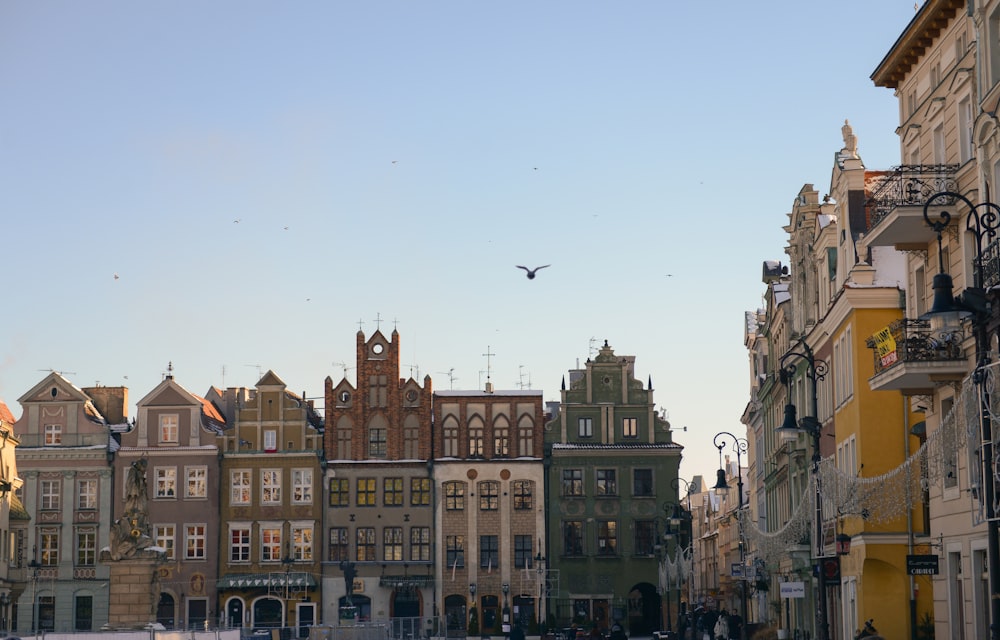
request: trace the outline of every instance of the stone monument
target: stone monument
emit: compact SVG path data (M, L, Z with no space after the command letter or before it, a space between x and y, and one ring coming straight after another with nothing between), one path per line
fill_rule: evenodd
M132 463L127 470L124 514L111 525L109 547L101 550L101 561L110 566L109 618L108 629L138 629L155 622L160 595L160 585L158 565L165 560L163 551L153 546L149 521L146 478L147 460L143 458Z

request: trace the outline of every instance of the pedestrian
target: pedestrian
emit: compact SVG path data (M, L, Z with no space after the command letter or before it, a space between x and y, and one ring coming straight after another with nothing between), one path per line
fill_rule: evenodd
M719 614L713 629L714 640L729 640L729 632L728 613L723 609Z
M728 619L729 633L728 640L739 640L742 636L742 628L744 623L742 617L737 612L733 612Z

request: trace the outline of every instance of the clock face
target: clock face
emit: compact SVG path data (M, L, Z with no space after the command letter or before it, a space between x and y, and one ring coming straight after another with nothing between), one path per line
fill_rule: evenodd
M418 397L417 391L411 389L406 392L405 396L407 401L412 403L416 401Z

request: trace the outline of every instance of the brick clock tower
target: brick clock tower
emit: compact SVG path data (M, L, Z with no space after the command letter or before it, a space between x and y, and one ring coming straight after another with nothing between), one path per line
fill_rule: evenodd
M433 587L432 529L433 519L431 448L432 382L428 375L422 381L400 377L400 338L395 329L388 338L378 329L368 338L362 330L356 334L356 387L345 377L335 384L329 376L325 381L325 403L326 423L324 446L327 463L325 479L329 558L323 573L325 593L324 620L378 619L388 617L415 617L432 615ZM343 570L354 570L352 594L346 593Z

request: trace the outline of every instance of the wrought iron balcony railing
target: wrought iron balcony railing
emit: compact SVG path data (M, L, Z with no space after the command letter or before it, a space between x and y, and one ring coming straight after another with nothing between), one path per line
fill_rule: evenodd
M958 187L955 175L960 165L902 165L874 177L868 186L867 211L869 228L874 228L897 207L906 206L921 206L935 193L951 191L957 191ZM949 203L939 201L943 205Z
M962 345L965 338L964 328L960 326L944 331L932 331L928 320L903 318L895 321L888 325L888 330L867 338L866 345L873 350L874 355L875 375L894 367L901 366L908 363L954 361L965 360Z

